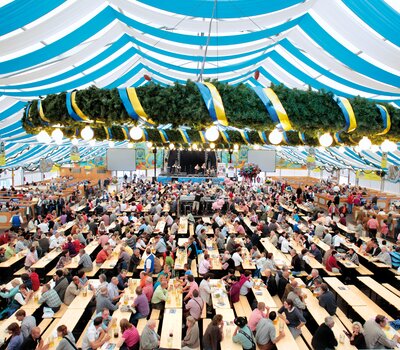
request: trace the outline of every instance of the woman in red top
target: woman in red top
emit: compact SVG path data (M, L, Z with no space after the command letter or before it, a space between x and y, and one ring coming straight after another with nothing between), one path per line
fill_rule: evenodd
M332 250L331 256L327 259L326 264L326 270L330 272L340 272L340 268L338 264L335 255L338 253L334 250Z

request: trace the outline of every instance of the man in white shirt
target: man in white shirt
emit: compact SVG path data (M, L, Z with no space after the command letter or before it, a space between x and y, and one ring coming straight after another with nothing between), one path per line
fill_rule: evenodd
M332 243L336 249L336 247L340 247L340 245L345 243L345 240L338 234L336 234L332 239Z
M44 221L40 223L37 227L41 229L42 232L46 234L47 233L49 232L49 228L48 223L46 218Z
M285 236L283 240L282 239L281 247L281 251L284 253L289 253L290 249L289 241L288 241Z
M49 248L50 250L56 248L60 246L60 242L59 237L60 239L60 234L57 232L49 238Z
M244 295L244 296L248 294L249 290L253 287L253 281L250 280L251 274L251 272L247 270L244 273L244 275L248 278L241 287L240 291L240 295Z
M200 283L199 288L199 292L200 296L203 300L203 301L209 305L211 305L211 287L210 282L211 276L210 274L206 274L203 276L203 280Z
M102 327L103 320L101 316L94 318L93 324L90 325L83 339L82 346L82 350L95 349L99 348L110 339L110 336L106 333Z
M241 254L241 247L238 247L235 252L234 252L232 256L232 260L234 261L235 267L239 267L243 262L243 260Z

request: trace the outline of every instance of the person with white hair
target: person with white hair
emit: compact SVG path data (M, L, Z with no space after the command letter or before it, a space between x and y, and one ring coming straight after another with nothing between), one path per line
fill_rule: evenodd
M312 346L314 350L333 350L339 344L332 330L334 326L334 319L331 315L325 318L325 322L318 327L312 339Z
M156 333L155 329L157 325L155 321L156 320L149 320L143 330L141 334L140 341L140 349L143 350L149 350L156 349L160 346L159 345L160 336Z
M390 254L387 247L386 246L382 246L381 248L381 252L377 255L377 259L387 265L392 266L392 262Z
M350 344L354 346L358 349L365 349L366 347L366 343L365 341L363 328L360 322L354 322L352 325L352 331L351 335L349 332L348 336L350 339Z

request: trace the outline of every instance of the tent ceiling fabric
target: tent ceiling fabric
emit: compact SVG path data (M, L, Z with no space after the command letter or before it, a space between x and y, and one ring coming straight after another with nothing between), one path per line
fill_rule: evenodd
M400 105L400 15L392 0L193 0L189 1L123 0L16 0L0 2L0 109L1 139L6 142L7 166L20 166L37 160L53 151L50 157L59 161L68 157L69 143L55 149L54 145L37 145L35 138L25 133L20 122L25 102L36 97L68 90L84 88L93 85L106 88L143 85L148 82L142 77L147 73L155 83L170 84L176 81L183 83L188 79L198 80L206 47L209 41L203 76L234 84L240 83L267 86L271 83L282 83L291 88L305 89L309 87L328 90L345 97L359 95L373 100L391 102L396 108ZM319 153L319 162L344 167L369 168L350 148L338 156L342 163L338 163L333 150ZM281 156L305 160L306 154L295 148L285 147ZM380 154L369 153L364 156L373 164L380 165ZM399 157L397 153L388 159L390 163L398 164ZM259 80L253 79L256 69L260 72ZM93 155L94 149L88 148L87 157Z

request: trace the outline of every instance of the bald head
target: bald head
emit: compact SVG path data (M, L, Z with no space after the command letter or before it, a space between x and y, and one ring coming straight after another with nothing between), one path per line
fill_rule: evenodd
M38 339L40 337L41 333L41 329L38 327L33 327L31 330L31 334L34 339Z

